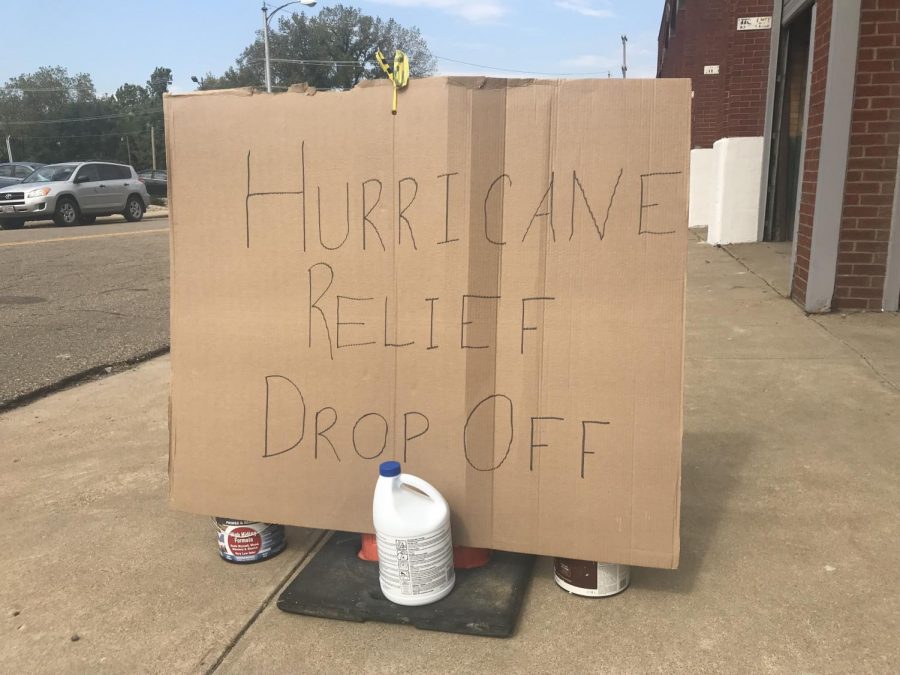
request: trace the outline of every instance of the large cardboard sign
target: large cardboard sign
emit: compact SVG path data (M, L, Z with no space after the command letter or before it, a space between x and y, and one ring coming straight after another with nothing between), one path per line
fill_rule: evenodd
M455 544L660 567L677 566L682 415L683 330L689 147L690 87L686 80L593 80L547 81L470 78L413 79L391 116L389 84L382 82L344 92L289 92L270 96L239 89L165 98L172 220L172 296L171 501L175 507L199 513L350 531L372 531L371 500L379 462L390 458L437 486L450 503Z

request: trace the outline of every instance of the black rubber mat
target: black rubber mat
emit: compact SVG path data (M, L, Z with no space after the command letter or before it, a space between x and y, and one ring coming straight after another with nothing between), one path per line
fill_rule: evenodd
M277 606L287 612L325 618L360 622L369 621L409 624L421 629L496 637L510 637L514 632L521 606L531 575L535 557L530 555L494 551L489 563L481 568L457 571L455 587L447 597L433 604L416 607L398 605L386 599L380 590L377 563L361 561L357 556L360 546L360 535L337 531L290 583L278 599Z

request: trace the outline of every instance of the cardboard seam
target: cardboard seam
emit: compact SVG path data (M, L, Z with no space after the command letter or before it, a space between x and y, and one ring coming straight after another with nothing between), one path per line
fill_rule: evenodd
M399 309L400 303L398 277L399 276L398 263L400 227L399 216L394 220L395 205L399 214L400 205L399 198L394 206L395 189L397 185L396 175L397 153L396 137L397 133L397 116L392 114L391 123L391 170L390 197L392 205L390 210L392 224L396 225L397 233L390 235L397 238L391 245L392 279L394 302L394 330L399 332ZM391 418L394 423L394 448L393 459L398 460L399 447L397 430L402 429L398 416L399 378L399 347L394 347L393 352L393 392Z
M547 181L554 180L551 190L551 202L548 206L550 213L544 224L544 230L539 254L542 261L539 282L541 296L547 296L547 269L549 257L549 245L548 236L553 236L554 229L552 224L553 214L553 202L556 190L554 170L556 162L558 126L559 80L554 85L548 112L548 163L546 169ZM545 397L543 383L546 337L546 331L542 329L538 358L537 381L538 401L538 416L543 416ZM540 522L541 506L541 463L538 461L538 483L536 513ZM540 309L540 325L546 326L546 309L542 302ZM539 541L539 545L544 546L544 542Z
M507 138L509 98L508 85L503 87L503 108L502 131L499 135L503 145L501 151L502 160L501 173L507 174ZM495 355L492 368L492 392L497 393L497 376L500 346L500 303L497 302L494 309L494 331L493 342L495 346ZM492 470L490 481L491 528L490 537L493 542L494 536L496 512L494 506L494 497L496 493L497 472ZM501 227L500 240L504 241L507 188L505 182L501 181L500 217L499 221ZM497 246L496 296L502 297L503 246ZM493 443L492 456L496 462L497 438L496 413L493 420Z

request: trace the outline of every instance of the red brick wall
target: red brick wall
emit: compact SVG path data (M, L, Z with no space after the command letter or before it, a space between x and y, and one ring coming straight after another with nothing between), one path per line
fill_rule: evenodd
M694 93L692 119L692 147L711 147L714 142L722 137L763 136L767 84L771 30L736 31L738 17L772 16L774 0L686 0L677 12L674 34L669 36L669 17L675 12L676 0L665 0L658 44L658 77L690 77ZM719 75L703 75L704 65L719 65Z
M659 38L660 65L658 71L660 77L692 78L692 147L711 147L714 142L724 136L723 130L724 116L723 112L725 92L721 75L703 75L704 65L719 64L721 70L725 50L724 25L728 17L727 7L721 2L686 3L678 13L675 33L669 37L667 50L664 45L669 24L666 20L667 12L674 11L676 0L666 0Z
M736 31L738 18L745 17L773 16L773 0L743 0L733 3L727 31L728 46L727 71L727 88L725 102L725 137L763 136L764 127L769 61L769 53L772 30Z
M813 60L810 84L810 92L800 197L799 215L796 234L796 258L793 271L792 290L792 298L802 305L805 301L809 268L812 231L824 108L832 8L832 0L816 0L816 22L814 30Z
M881 310L882 304L900 135L900 0L863 0L848 163L840 235L833 308L853 310Z

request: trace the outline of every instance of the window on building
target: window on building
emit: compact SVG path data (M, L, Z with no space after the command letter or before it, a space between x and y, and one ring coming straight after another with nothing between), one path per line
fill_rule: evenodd
M676 34L677 14L678 7L674 3L670 6L671 10L669 14L669 29L668 33L670 38Z

